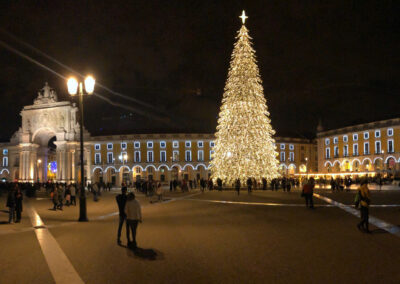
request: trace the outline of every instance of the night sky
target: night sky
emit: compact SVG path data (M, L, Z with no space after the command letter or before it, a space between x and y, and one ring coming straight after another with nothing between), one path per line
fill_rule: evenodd
M84 74L91 72L100 83L114 91L154 107L116 96L101 88L96 89L97 93L124 107L115 107L95 96L85 98L85 126L93 135L129 133L174 132L214 132L234 42L241 23L238 17L244 8L249 17L246 23L253 40L273 126L279 136L313 137L319 118L327 129L399 116L400 96L400 57L399 1L283 1L279 0L253 1L59 1L0 1L0 40L19 50L65 76L71 73L7 35L4 30L66 65ZM0 118L1 122L0 141L7 141L21 124L19 113L23 106L31 104L46 81L57 90L60 101L70 99L62 79L14 54L0 46Z

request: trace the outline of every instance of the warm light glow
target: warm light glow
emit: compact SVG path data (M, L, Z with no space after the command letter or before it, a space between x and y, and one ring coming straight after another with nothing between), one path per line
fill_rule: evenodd
M38 159L38 163L40 164L41 163L41 159Z
M78 82L74 77L70 77L72 78L69 78L67 82L68 92L71 95L75 95L77 94L78 86Z
M242 25L238 33L237 38L231 58L230 67L225 87L221 106L218 121L214 151L210 165L213 180L220 179L227 184L231 185L239 178L244 185L249 177L254 178L259 181L263 178L269 180L279 177L277 154L273 137L275 133L272 127L256 60L246 25ZM243 23L246 18L243 10Z
M238 17L242 19L242 23L245 24L245 20L249 17L245 15L245 11L243 9L242 14L242 15Z
M88 94L92 94L94 91L95 84L95 80L93 76L90 75L85 78L85 89Z

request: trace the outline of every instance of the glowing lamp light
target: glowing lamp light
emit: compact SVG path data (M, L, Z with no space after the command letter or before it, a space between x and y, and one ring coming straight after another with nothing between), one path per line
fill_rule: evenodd
M69 78L67 82L68 92L71 95L76 95L78 90L78 82L74 77L70 77L72 78Z
M94 92L95 80L93 76L90 75L86 77L84 83L85 81L85 89L88 94L92 94Z
M38 159L38 163L40 164L41 163L41 159Z
M227 156L228 158L232 156L232 153L231 152L227 152Z

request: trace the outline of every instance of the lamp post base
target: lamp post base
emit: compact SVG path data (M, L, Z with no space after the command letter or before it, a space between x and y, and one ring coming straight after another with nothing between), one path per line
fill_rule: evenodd
M87 217L86 204L86 198L85 196L81 196L79 201L80 211L80 215L78 221L81 222L87 222L89 221Z

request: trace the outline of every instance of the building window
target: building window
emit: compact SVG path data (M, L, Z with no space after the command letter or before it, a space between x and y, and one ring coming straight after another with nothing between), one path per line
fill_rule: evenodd
M179 141L173 141L173 148L179 148Z
M3 167L8 167L8 157L3 157Z
M204 144L203 141L199 141L197 142L198 148L203 148Z
M162 149L166 148L166 142L164 141L160 141L160 148L164 148Z
M212 160L214 154L214 150L211 150L210 153L210 160Z
M358 156L358 144L353 144L353 156Z
M333 143L336 144L338 143L338 137L334 137L333 139Z
M387 136L390 136L388 137L393 136L393 130L394 129L390 128L388 129L387 130Z
M381 152L381 142L380 141L376 141L375 144L375 152L376 154L380 154Z
M280 161L283 162L285 161L285 152L280 152Z
M134 147L135 149L139 149L140 147L140 142L139 141L135 141L134 143Z
M173 157L172 158L174 162L179 161L179 151L173 151Z
M212 149L215 145L215 142L214 141L210 141L210 146Z
M329 145L330 144L330 140L331 139L327 138L325 140L325 145Z
M329 159L330 157L330 148L326 148L326 158Z
M141 152L139 151L135 151L134 158L134 162L139 163L137 162L141 162Z
M107 143L107 150L112 150L113 148L113 144L111 143Z
M100 150L100 144L95 144L95 148L94 146L95 150Z
M192 160L191 157L191 151L190 150L186 150L185 153L185 160L187 161L191 161Z
M198 153L198 161L204 161L204 151L203 150L199 150Z
M285 144L280 144L280 149L283 150L285 149Z
M336 159L339 155L339 150L338 146L334 146L334 156Z
M381 133L380 130L375 130L375 137L377 138L381 137Z
M113 153L112 152L108 152L107 155L107 163L110 164L114 162Z
M294 152L290 152L289 155L289 161L293 162L294 160Z
M100 164L101 162L101 154L99 153L95 153L95 164Z
M153 151L147 151L147 162L153 162L154 160Z
M186 148L190 148L191 146L191 141L185 141L185 146Z
M364 145L364 154L367 155L369 154L369 142L365 142Z
M119 156L119 160L122 162L126 162L127 161L127 157L128 157L126 152L121 152L121 154Z
M121 144L121 148L122 150L126 150L127 148L127 143L126 142L122 142Z
M153 141L148 141L147 144L147 148L153 148Z
M358 134L353 134L353 141L358 141Z
M346 158L348 155L348 145L344 145L343 150L343 154Z
M166 162L166 151L160 151L160 162Z
M369 132L364 132L364 139L369 139Z
M388 145L387 149L388 153L392 153L394 152L393 141L391 138L389 141L388 139Z
M349 136L345 135L343 137L343 142L347 143L348 141L348 137Z
M140 174L141 170L141 168L140 167L136 167L136 173L139 174Z
M292 144L289 145L289 150L294 150L294 145Z
M3 155L8 155L8 149L3 149Z

